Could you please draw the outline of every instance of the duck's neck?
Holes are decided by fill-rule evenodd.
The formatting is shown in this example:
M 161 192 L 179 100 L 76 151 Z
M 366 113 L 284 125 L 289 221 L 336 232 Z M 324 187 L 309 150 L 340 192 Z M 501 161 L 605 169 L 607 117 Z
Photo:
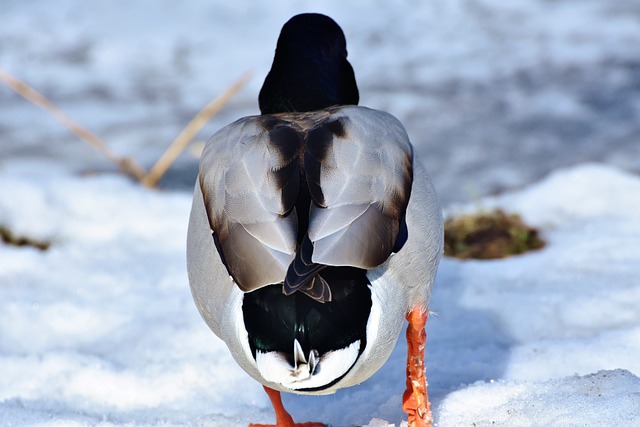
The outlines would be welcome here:
M 259 106 L 262 114 L 270 114 L 284 112 L 302 112 L 313 111 L 336 105 L 357 105 L 359 100 L 359 94 L 353 70 L 346 58 L 339 57 L 327 58 L 319 52 L 315 54 L 297 55 L 293 52 L 283 52 L 278 49 L 271 70 L 266 78 L 259 95 Z

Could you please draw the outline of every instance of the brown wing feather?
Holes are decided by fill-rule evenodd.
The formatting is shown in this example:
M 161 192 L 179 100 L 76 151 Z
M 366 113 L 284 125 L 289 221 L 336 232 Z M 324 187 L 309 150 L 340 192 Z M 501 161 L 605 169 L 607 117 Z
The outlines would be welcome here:
M 211 228 L 216 235 L 221 256 L 230 274 L 242 290 L 250 291 L 272 283 L 281 282 L 295 254 L 297 235 L 297 216 L 290 206 L 299 190 L 291 176 L 299 176 L 299 170 L 291 166 L 292 160 L 271 144 L 270 134 L 273 130 L 266 127 L 259 117 L 248 117 L 228 126 L 214 135 L 205 147 L 200 168 L 200 183 Z M 290 146 L 295 143 L 295 135 L 290 133 L 279 139 Z M 296 151 L 288 150 L 295 155 Z

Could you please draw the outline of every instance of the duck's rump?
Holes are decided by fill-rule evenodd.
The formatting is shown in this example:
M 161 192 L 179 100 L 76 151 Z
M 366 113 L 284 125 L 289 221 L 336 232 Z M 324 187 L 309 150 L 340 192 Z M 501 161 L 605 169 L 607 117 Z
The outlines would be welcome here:
M 267 286 L 245 294 L 243 302 L 243 315 L 252 352 L 260 351 L 264 352 L 275 351 L 290 353 L 294 340 L 298 340 L 306 354 L 313 349 L 321 353 L 343 348 L 358 340 L 366 342 L 365 329 L 371 307 L 371 294 L 367 277 L 364 270 L 350 267 L 327 267 L 322 273 L 332 290 L 333 298 L 330 302 L 319 302 L 301 293 L 285 296 L 280 285 Z

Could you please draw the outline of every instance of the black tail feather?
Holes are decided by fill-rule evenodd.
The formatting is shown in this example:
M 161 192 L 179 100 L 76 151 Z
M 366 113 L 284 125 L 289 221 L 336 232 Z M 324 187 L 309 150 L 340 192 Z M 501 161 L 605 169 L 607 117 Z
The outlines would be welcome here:
M 302 292 L 318 302 L 330 302 L 332 297 L 330 288 L 326 280 L 321 277 L 320 272 L 328 266 L 317 264 L 312 261 L 313 245 L 306 233 L 293 261 L 289 267 L 283 285 L 283 294 L 290 295 L 297 291 Z

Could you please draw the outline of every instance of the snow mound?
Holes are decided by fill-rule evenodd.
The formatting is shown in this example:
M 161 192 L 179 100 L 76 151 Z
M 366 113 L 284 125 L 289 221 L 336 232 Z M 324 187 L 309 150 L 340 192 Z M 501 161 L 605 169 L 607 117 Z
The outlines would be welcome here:
M 439 425 L 461 426 L 465 425 L 482 426 L 505 425 L 555 425 L 606 425 L 631 426 L 638 422 L 638 400 L 640 396 L 640 379 L 628 371 L 627 370 L 602 371 L 584 376 L 575 376 L 539 382 L 497 381 L 489 383 L 475 384 L 465 389 L 452 393 L 441 407 L 442 415 L 439 420 Z

